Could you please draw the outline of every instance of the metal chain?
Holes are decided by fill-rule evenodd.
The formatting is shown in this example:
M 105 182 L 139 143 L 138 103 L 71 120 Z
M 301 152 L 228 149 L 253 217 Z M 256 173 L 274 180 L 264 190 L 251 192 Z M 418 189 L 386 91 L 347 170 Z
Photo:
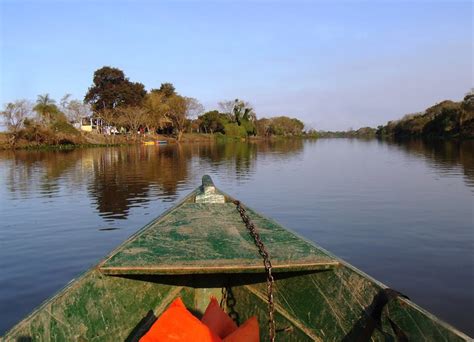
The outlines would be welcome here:
M 224 309 L 224 305 L 226 304 L 227 296 L 227 289 L 226 287 L 222 287 L 222 297 L 220 303 L 220 307 Z
M 231 288 L 232 287 L 226 286 L 222 288 L 222 298 L 220 303 L 220 307 L 224 309 L 224 304 L 226 307 L 228 316 L 235 322 L 238 327 L 239 325 L 239 315 L 237 311 L 235 311 L 235 307 L 236 301 Z
M 267 277 L 267 297 L 268 301 L 269 321 L 269 331 L 270 341 L 274 342 L 275 338 L 275 332 L 274 305 L 273 290 L 274 278 L 272 274 L 272 266 L 269 254 L 266 249 L 255 226 L 247 214 L 245 209 L 238 200 L 232 202 L 237 206 L 237 210 L 250 234 L 254 240 L 255 245 L 258 247 L 259 253 L 262 256 Z

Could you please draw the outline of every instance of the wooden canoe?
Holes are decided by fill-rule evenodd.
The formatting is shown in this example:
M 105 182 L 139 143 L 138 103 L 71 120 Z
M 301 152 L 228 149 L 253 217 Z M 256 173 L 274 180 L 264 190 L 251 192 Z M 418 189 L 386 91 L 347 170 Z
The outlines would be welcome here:
M 180 296 L 188 308 L 199 317 L 203 313 L 212 294 L 220 300 L 225 292 L 228 301 L 224 308 L 242 322 L 254 315 L 258 316 L 262 341 L 268 340 L 268 311 L 266 277 L 262 259 L 237 210 L 232 198 L 215 188 L 210 177 L 204 176 L 202 185 L 175 206 L 137 232 L 97 265 L 73 281 L 16 325 L 4 337 L 4 341 L 136 341 L 176 297 Z M 466 341 L 470 338 L 403 297 L 395 295 L 382 284 L 321 248 L 290 232 L 275 222 L 247 208 L 247 213 L 255 224 L 270 255 L 273 266 L 275 297 L 276 341 Z

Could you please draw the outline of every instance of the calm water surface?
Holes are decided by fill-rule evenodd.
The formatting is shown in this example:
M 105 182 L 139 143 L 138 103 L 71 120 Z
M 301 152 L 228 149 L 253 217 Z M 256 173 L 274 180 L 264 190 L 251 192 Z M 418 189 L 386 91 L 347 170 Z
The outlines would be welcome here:
M 472 336 L 474 309 L 474 142 L 454 143 L 430 143 L 418 141 L 399 143 L 338 139 L 314 141 L 287 141 L 268 143 L 191 144 L 178 146 L 79 149 L 67 152 L 0 152 L 0 335 L 73 278 L 93 265 L 126 238 L 199 185 L 203 174 L 210 174 L 219 187 L 252 207 L 329 250 L 386 284 L 404 293 L 417 303 Z

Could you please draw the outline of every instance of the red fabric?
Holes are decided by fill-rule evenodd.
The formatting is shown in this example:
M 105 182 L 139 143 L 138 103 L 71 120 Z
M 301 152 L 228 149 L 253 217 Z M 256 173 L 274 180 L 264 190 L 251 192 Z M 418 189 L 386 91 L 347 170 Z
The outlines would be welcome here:
M 232 333 L 223 339 L 224 342 L 259 342 L 259 327 L 257 319 L 255 316 L 250 318 L 242 325 L 236 330 Z
M 215 297 L 211 297 L 211 300 L 201 320 L 213 333 L 217 335 L 221 338 L 223 338 L 235 331 L 238 327 L 234 322 L 223 310 Z
M 202 323 L 187 310 L 180 298 L 177 298 L 158 319 L 144 336 L 140 340 L 140 342 L 214 342 L 218 342 L 222 341 L 219 337 L 212 332 L 206 325 Z

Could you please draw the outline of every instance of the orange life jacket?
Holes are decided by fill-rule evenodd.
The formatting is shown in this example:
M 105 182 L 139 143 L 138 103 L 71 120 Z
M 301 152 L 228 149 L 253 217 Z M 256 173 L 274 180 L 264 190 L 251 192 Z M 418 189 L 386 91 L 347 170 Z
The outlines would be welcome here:
M 188 311 L 180 298 L 176 298 L 157 320 L 150 329 L 140 340 L 140 342 L 222 342 L 259 342 L 259 328 L 257 318 L 253 317 L 246 321 L 239 329 L 232 320 L 220 307 L 216 299 L 212 298 L 201 321 L 194 316 Z

